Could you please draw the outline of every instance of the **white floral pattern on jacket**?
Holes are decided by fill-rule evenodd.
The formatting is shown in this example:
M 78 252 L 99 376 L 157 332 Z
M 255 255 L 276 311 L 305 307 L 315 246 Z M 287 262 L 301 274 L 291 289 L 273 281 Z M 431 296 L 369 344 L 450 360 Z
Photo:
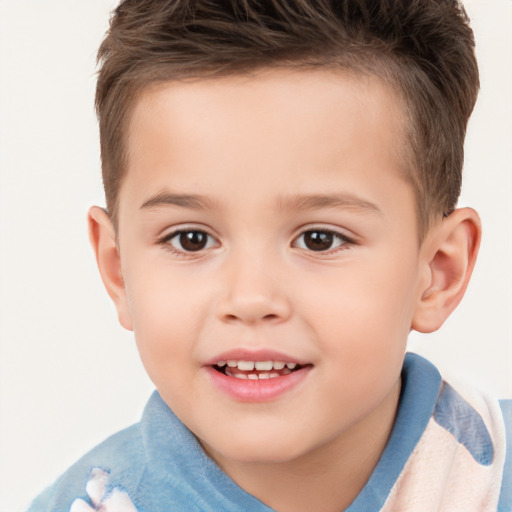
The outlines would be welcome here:
M 79 498 L 74 500 L 70 508 L 69 512 L 138 512 L 130 499 L 127 493 L 116 488 L 105 496 L 105 488 L 108 477 L 108 473 L 99 468 L 94 468 L 91 472 L 89 479 L 86 485 L 86 492 L 92 503 L 92 507 L 85 501 Z

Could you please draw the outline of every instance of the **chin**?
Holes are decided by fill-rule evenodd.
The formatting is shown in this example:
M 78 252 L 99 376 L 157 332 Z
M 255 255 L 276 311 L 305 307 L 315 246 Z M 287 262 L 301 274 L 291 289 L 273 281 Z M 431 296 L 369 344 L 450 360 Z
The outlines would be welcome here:
M 235 461 L 239 463 L 262 464 L 276 464 L 289 462 L 300 458 L 304 453 L 304 444 L 299 441 L 293 441 L 280 433 L 274 433 L 270 436 L 264 436 L 258 435 L 251 438 L 234 436 L 219 442 L 219 440 L 212 440 L 211 444 L 200 441 L 203 447 L 208 454 L 222 466 L 222 460 L 226 460 Z M 287 442 L 282 442 L 284 438 Z

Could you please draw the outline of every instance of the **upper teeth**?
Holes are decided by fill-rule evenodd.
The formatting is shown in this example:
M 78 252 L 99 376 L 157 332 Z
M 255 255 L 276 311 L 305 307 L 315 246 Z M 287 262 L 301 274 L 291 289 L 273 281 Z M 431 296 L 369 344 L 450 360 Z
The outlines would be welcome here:
M 251 371 L 255 369 L 260 371 L 281 370 L 286 366 L 290 369 L 294 369 L 298 364 L 292 362 L 274 361 L 269 360 L 267 361 L 263 361 L 229 360 L 225 361 L 221 360 L 216 363 L 219 367 L 227 366 L 233 368 L 237 367 L 240 371 Z

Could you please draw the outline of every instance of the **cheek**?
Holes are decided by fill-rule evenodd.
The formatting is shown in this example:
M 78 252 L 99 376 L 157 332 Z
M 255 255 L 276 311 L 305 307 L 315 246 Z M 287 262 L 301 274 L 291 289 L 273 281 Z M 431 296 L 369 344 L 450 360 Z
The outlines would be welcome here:
M 205 308 L 206 292 L 200 285 L 193 280 L 186 281 L 170 272 L 155 265 L 148 265 L 148 268 L 128 274 L 126 283 L 128 302 L 133 325 L 134 334 L 142 361 L 148 373 L 157 385 L 158 375 L 164 374 L 170 379 L 174 373 L 185 371 L 187 367 L 184 363 L 193 360 L 194 350 Z
M 302 306 L 305 311 L 309 311 L 308 316 L 311 328 L 316 330 L 318 335 L 318 343 L 322 345 L 322 351 L 350 372 L 352 368 L 364 369 L 360 374 L 362 380 L 385 371 L 387 361 L 395 372 L 402 360 L 411 323 L 414 307 L 414 298 L 417 269 L 413 257 L 405 261 L 397 260 L 397 255 L 384 255 L 375 262 L 361 260 L 344 268 L 337 275 L 326 276 L 311 289 L 307 303 Z M 359 382 L 359 376 L 354 377 Z

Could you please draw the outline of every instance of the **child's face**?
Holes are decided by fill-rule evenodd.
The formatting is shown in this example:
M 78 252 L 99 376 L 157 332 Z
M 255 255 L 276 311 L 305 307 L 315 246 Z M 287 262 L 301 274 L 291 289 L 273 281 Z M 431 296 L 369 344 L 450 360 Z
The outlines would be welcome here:
M 422 288 L 421 253 L 418 242 L 414 192 L 402 177 L 400 149 L 403 145 L 400 108 L 394 94 L 375 78 L 330 71 L 291 72 L 273 70 L 248 78 L 234 77 L 205 81 L 172 83 L 147 91 L 135 108 L 129 131 L 129 163 L 119 202 L 119 243 L 124 290 L 118 302 L 122 324 L 134 331 L 144 365 L 164 399 L 218 461 L 291 461 L 341 439 L 360 429 L 379 428 L 379 420 L 397 406 L 400 372 L 408 335 Z M 218 361 L 248 361 L 293 363 L 299 365 L 288 375 L 286 369 L 247 372 L 231 367 L 227 376 L 214 366 Z

